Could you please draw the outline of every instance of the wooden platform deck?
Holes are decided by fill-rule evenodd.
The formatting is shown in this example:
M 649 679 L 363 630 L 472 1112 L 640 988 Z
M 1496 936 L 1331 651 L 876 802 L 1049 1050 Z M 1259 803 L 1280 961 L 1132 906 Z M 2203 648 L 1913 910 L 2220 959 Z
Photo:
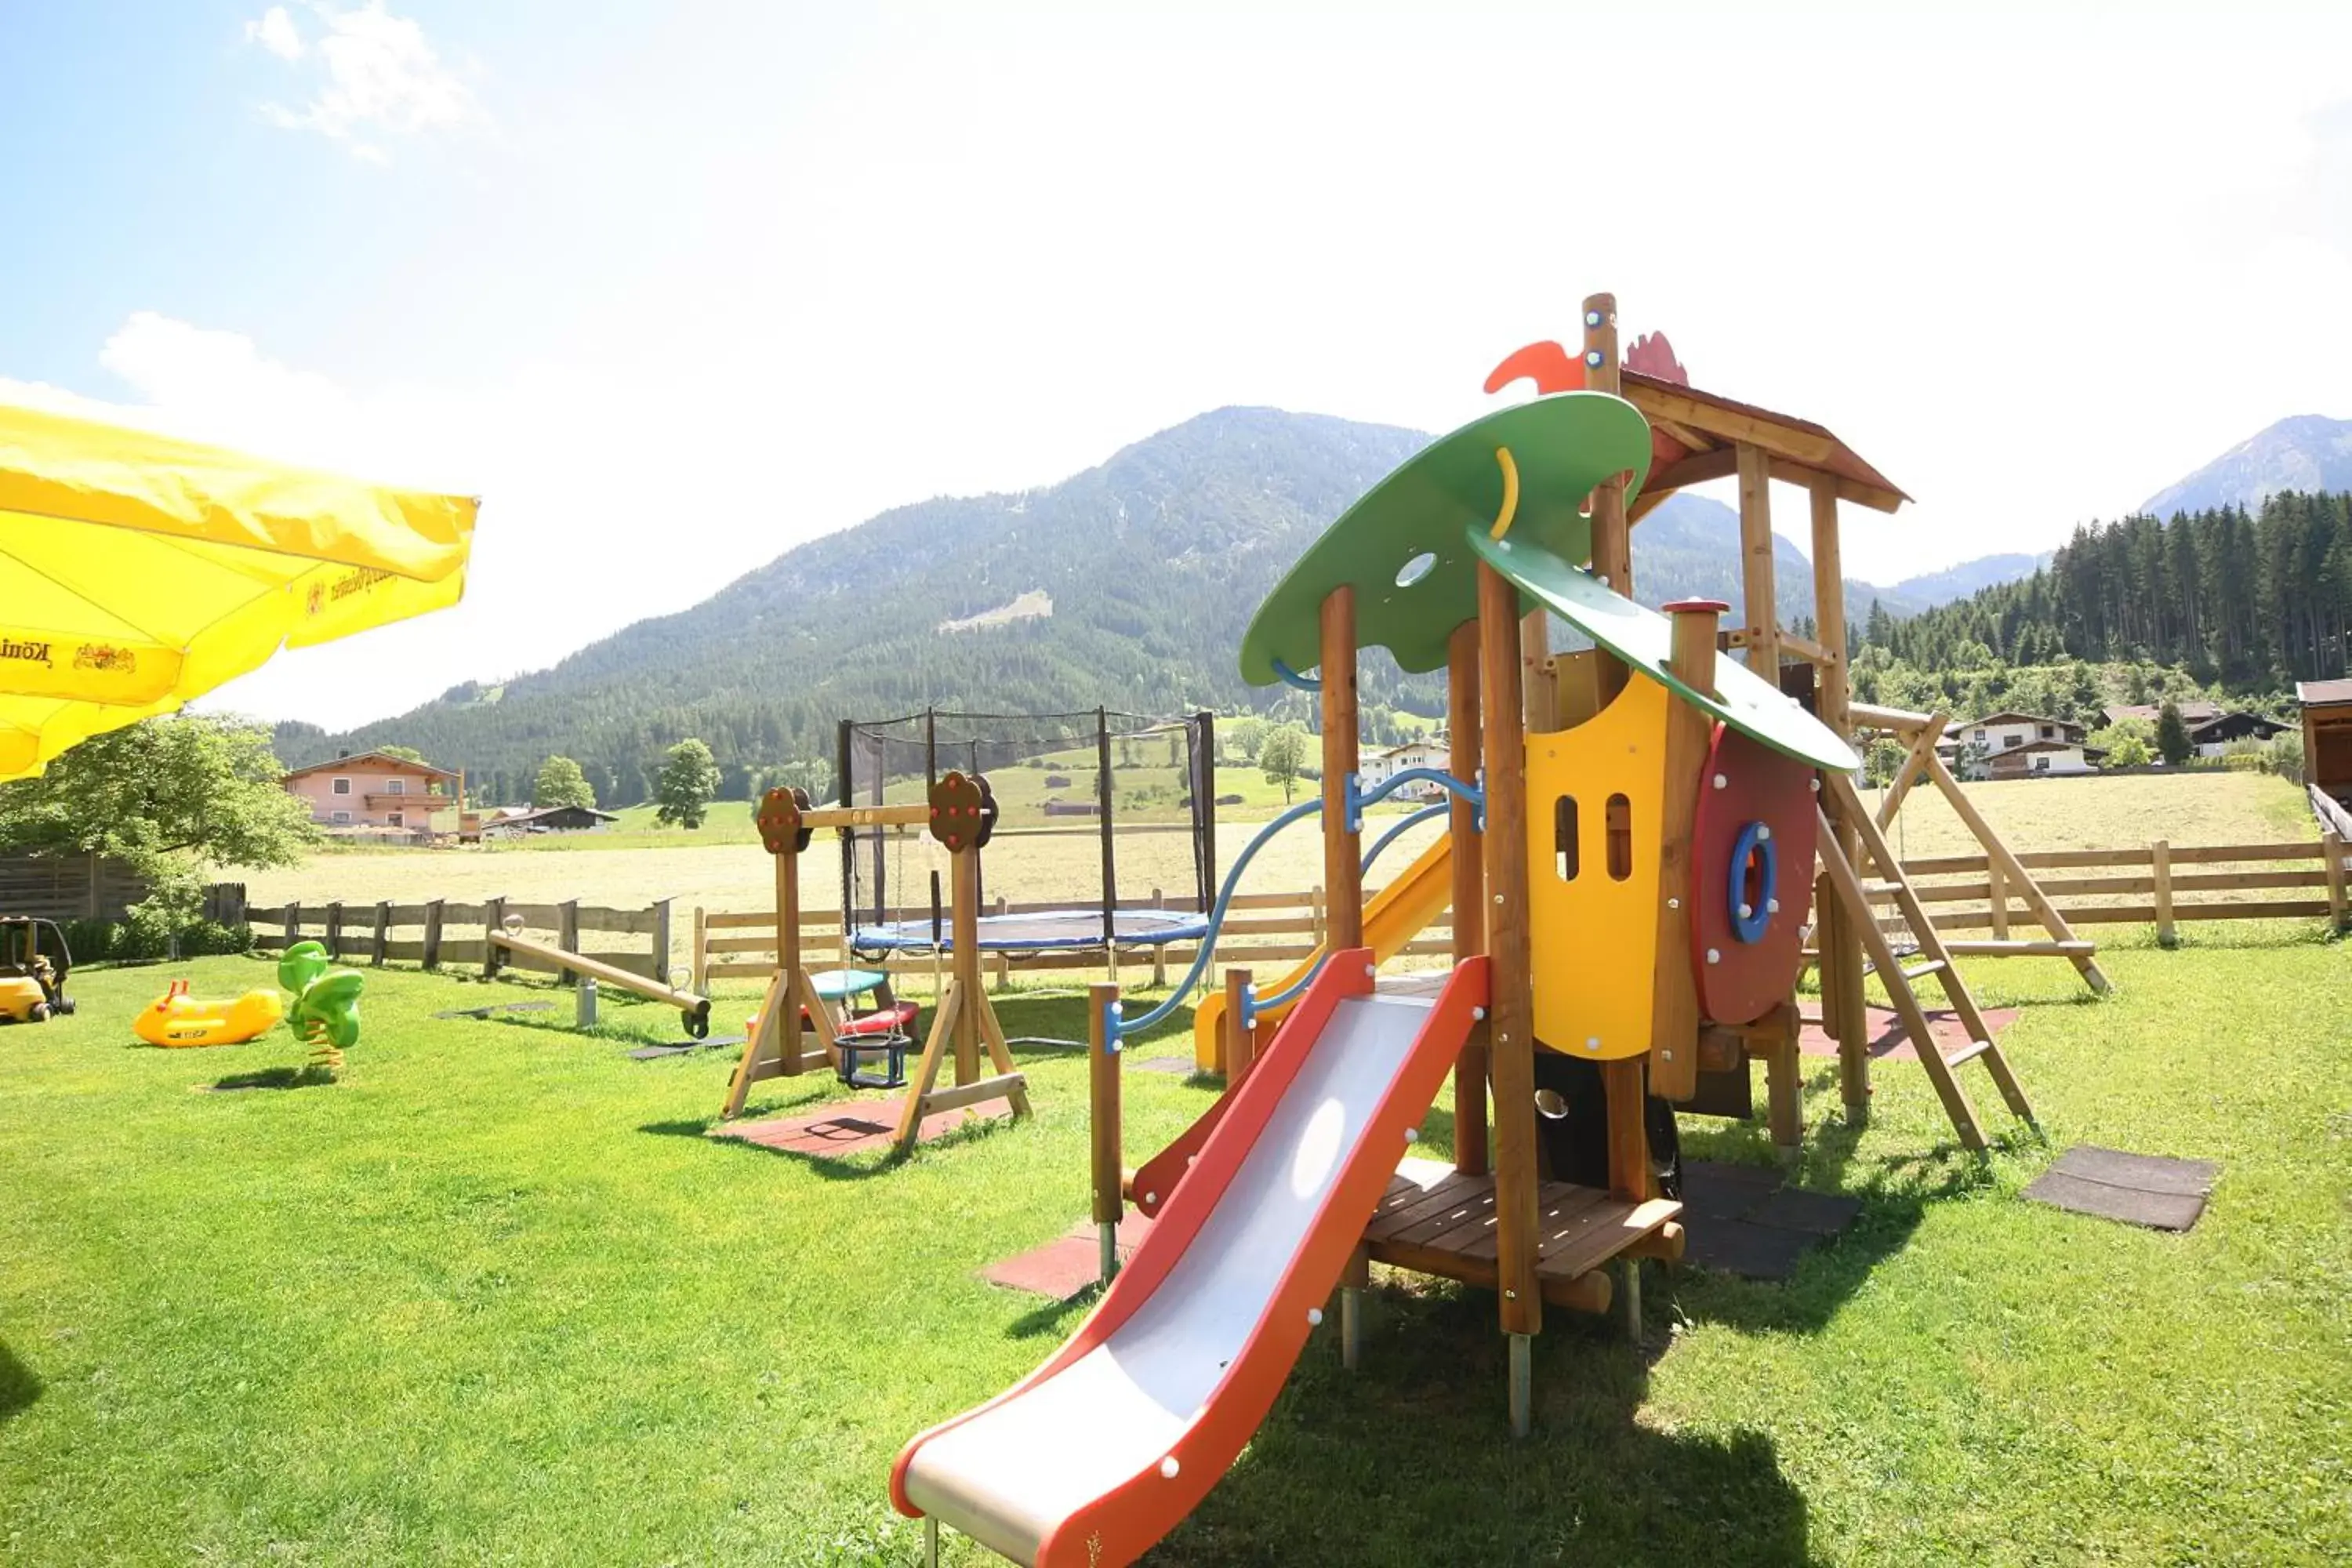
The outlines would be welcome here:
M 1365 1234 L 1366 1252 L 1375 1261 L 1493 1289 L 1497 1278 L 1494 1178 L 1462 1176 L 1443 1162 L 1410 1157 L 1402 1163 Z M 1668 1200 L 1626 1201 L 1598 1189 L 1549 1182 L 1538 1190 L 1538 1276 L 1546 1300 L 1587 1309 L 1607 1305 L 1608 1292 L 1585 1278 L 1621 1255 L 1677 1258 L 1682 1250 L 1681 1204 Z

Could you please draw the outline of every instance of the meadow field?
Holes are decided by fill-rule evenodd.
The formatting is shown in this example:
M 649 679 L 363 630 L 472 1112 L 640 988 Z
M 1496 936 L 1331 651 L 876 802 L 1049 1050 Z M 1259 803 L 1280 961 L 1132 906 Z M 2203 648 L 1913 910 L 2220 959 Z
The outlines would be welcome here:
M 338 1082 L 305 1079 L 285 1035 L 217 1051 L 138 1048 L 124 1022 L 175 973 L 212 994 L 269 983 L 265 963 L 228 958 L 78 973 L 79 1015 L 0 1036 L 0 1556 L 12 1568 L 97 1564 L 777 1563 L 821 1568 L 912 1568 L 921 1534 L 887 1506 L 889 1463 L 910 1435 L 1009 1386 L 1073 1332 L 1088 1308 L 996 1289 L 974 1271 L 1060 1234 L 1087 1213 L 1088 1126 L 1083 1054 L 1023 1047 L 1036 1119 L 952 1134 L 896 1167 L 872 1156 L 830 1164 L 709 1137 L 731 1063 L 723 1050 L 641 1064 L 625 1048 L 675 1029 L 674 1014 L 612 995 L 599 1031 L 564 1028 L 569 1013 L 441 1020 L 438 1010 L 547 994 L 546 987 L 385 969 L 366 976 L 365 1032 Z M 1653 1265 L 1646 1338 L 1553 1310 L 1535 1348 L 1536 1438 L 1506 1435 L 1504 1349 L 1491 1295 L 1376 1268 L 1361 1371 L 1343 1371 L 1332 1326 L 1318 1330 L 1255 1440 L 1192 1519 L 1146 1560 L 1156 1568 L 1559 1564 L 1987 1565 L 2342 1563 L 2352 1557 L 2351 1165 L 2342 1156 L 2352 1089 L 2352 990 L 2339 942 L 2238 943 L 2233 934 L 2175 953 L 2127 946 L 2108 959 L 2117 995 L 2093 1002 L 2064 965 L 2012 966 L 1982 977 L 1987 1000 L 2022 1005 L 2003 1043 L 2036 1100 L 2049 1142 L 2020 1137 L 1988 1092 L 1992 1155 L 1962 1156 L 1917 1067 L 1885 1060 L 1867 1131 L 1838 1125 L 1833 1068 L 1809 1060 L 1801 1184 L 1860 1199 L 1860 1220 L 1776 1285 Z M 2212 1205 L 2192 1233 L 2170 1236 L 2057 1212 L 2019 1195 L 2060 1149 L 2083 1142 L 2220 1162 Z M 1149 1152 L 1211 1102 L 1213 1084 L 1138 1070 L 1126 1075 L 1129 1159 Z M 1685 1118 L 1686 1149 L 1710 1159 L 1769 1162 L 1762 1127 Z M 1009 1034 L 1068 1036 L 1078 1003 L 1017 994 L 1000 1003 Z M 754 1112 L 782 1113 L 841 1097 L 822 1074 L 761 1086 Z M 1424 1151 L 1444 1157 L 1453 1131 L 1443 1110 L 1423 1124 Z M 993 1561 L 950 1535 L 956 1568 Z
M 505 898 L 630 908 L 666 897 L 715 910 L 758 909 L 772 902 L 772 866 L 757 844 L 746 803 L 720 803 L 706 829 L 554 836 L 485 848 L 326 852 L 296 868 L 244 873 L 256 909 L 299 901 Z M 1964 787 L 2011 847 L 2020 850 L 2129 847 L 2164 837 L 2176 844 L 2254 844 L 2314 838 L 2317 831 L 2299 789 L 2276 777 L 2249 773 L 2195 773 L 1979 783 Z M 1099 895 L 1099 838 L 1090 826 L 1005 832 L 986 856 L 987 891 L 1016 900 L 1088 900 Z M 1118 834 L 1117 850 L 1122 895 L 1147 898 L 1154 887 L 1185 897 L 1194 883 L 1189 837 L 1170 825 L 1138 825 Z M 1910 858 L 1972 852 L 1975 841 L 1942 797 L 1931 789 L 1913 791 L 1890 837 Z M 1301 823 L 1266 845 L 1244 877 L 1250 890 L 1298 890 L 1321 881 L 1320 847 L 1311 825 Z M 917 835 L 894 862 L 892 900 L 919 904 L 928 898 L 928 874 L 945 868 L 946 858 Z M 1219 820 L 1219 848 L 1226 865 L 1271 812 L 1255 807 Z M 1435 821 L 1408 831 L 1383 861 L 1400 866 L 1443 830 Z M 836 859 L 822 844 L 811 851 L 827 868 L 824 886 L 837 889 Z

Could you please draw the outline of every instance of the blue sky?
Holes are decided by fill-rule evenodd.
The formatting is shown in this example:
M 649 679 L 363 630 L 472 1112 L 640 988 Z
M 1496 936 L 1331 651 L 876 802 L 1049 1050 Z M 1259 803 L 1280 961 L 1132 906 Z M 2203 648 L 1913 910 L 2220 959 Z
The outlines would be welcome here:
M 2352 6 L 1652 7 L 638 5 L 417 0 L 47 5 L 0 0 L 0 397 L 100 405 L 195 436 L 485 497 L 472 589 L 460 610 L 279 661 L 225 695 L 262 713 L 345 723 L 408 707 L 457 680 L 539 667 L 639 616 L 681 610 L 797 542 L 923 496 L 1048 484 L 1159 428 L 1220 404 L 1259 403 L 1441 429 L 1479 412 L 1484 371 L 1521 342 L 1572 332 L 1581 294 L 1613 288 L 1629 330 L 1665 329 L 1699 384 L 1829 423 L 1919 499 L 1916 509 L 1850 528 L 1848 568 L 1882 581 L 1998 549 L 2045 550 L 2288 413 L 2352 414 Z

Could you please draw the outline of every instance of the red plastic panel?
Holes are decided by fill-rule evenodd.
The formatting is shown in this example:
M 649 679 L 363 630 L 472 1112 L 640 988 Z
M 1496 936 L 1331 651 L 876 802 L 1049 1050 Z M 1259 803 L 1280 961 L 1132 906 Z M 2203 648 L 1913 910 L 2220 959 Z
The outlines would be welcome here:
M 1801 963 L 1801 930 L 1809 911 L 1817 835 L 1815 771 L 1718 723 L 1706 765 L 1701 774 L 1695 824 L 1692 956 L 1703 1015 L 1720 1024 L 1749 1024 L 1788 996 Z M 1777 910 L 1769 913 L 1760 939 L 1744 943 L 1735 936 L 1730 863 L 1736 843 L 1748 822 L 1766 824 L 1775 851 Z

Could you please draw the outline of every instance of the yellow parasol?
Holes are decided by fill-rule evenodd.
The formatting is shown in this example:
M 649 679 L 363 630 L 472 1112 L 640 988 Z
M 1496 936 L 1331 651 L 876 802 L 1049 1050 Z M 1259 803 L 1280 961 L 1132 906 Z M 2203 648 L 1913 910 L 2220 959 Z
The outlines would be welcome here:
M 0 405 L 0 779 L 32 775 L 78 741 L 177 707 L 264 663 L 281 647 L 317 644 L 453 605 L 460 598 L 478 504 L 472 500 L 377 486 L 130 428 Z

